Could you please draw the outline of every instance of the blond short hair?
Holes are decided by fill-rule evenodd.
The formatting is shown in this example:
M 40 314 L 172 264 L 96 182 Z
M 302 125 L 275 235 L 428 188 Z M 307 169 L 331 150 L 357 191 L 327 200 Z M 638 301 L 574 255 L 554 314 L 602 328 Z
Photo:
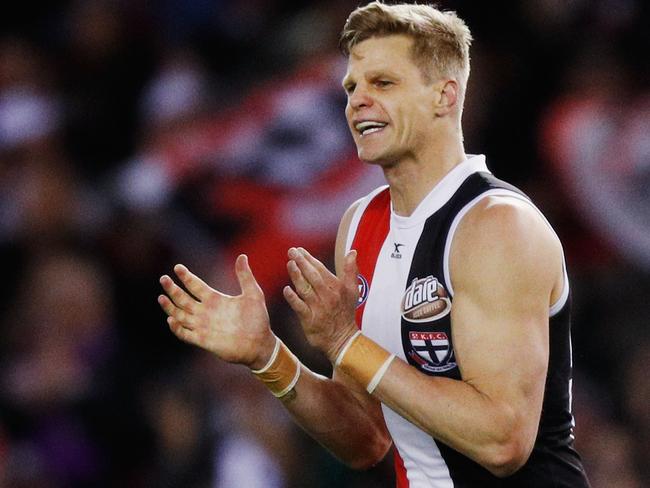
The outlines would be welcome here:
M 455 12 L 443 11 L 429 5 L 405 4 L 388 5 L 377 0 L 353 11 L 348 18 L 342 31 L 339 46 L 347 57 L 354 46 L 369 38 L 401 34 L 407 35 L 413 38 L 412 59 L 421 70 L 426 81 L 432 82 L 436 75 L 453 77 L 459 82 L 463 95 L 469 78 L 470 64 L 469 50 L 472 39 L 470 31 L 464 21 L 457 16 Z

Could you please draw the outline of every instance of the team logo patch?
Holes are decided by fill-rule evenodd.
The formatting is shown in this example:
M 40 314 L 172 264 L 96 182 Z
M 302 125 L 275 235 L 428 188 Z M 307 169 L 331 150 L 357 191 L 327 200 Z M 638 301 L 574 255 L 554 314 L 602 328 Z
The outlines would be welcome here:
M 358 308 L 365 303 L 367 299 L 369 291 L 369 286 L 367 280 L 360 274 L 357 275 L 358 281 L 359 297 L 357 303 L 356 308 Z
M 445 288 L 434 276 L 430 275 L 425 278 L 415 278 L 408 287 L 405 292 L 402 301 L 401 308 L 402 316 L 406 321 L 418 323 L 433 321 L 441 318 L 447 315 L 451 310 L 451 301 Z
M 447 371 L 457 366 L 453 358 L 453 350 L 448 336 L 446 332 L 442 331 L 420 332 L 422 331 L 408 331 L 408 337 L 410 344 L 410 351 L 408 355 L 412 361 L 421 367 L 425 371 L 437 373 Z

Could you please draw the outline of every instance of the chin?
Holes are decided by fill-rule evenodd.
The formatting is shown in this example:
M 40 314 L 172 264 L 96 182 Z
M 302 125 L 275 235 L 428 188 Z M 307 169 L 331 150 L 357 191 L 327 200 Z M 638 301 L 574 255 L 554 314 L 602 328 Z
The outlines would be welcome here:
M 384 151 L 378 150 L 377 148 L 369 147 L 366 145 L 361 145 L 357 144 L 357 152 L 359 159 L 365 162 L 370 163 L 375 163 L 382 158 Z
M 357 147 L 358 158 L 365 163 L 370 164 L 376 165 L 384 167 L 389 166 L 394 162 L 394 158 L 391 158 L 388 153 L 375 151 L 363 150 Z

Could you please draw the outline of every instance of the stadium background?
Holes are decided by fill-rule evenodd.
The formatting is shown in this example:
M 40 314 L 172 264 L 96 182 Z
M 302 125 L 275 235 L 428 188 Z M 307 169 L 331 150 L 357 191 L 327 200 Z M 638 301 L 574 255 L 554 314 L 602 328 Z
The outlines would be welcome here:
M 346 469 L 289 422 L 280 405 L 242 368 L 228 366 L 172 337 L 156 302 L 159 276 L 181 261 L 219 288 L 236 292 L 232 272 L 235 254 L 246 252 L 267 296 L 274 329 L 313 369 L 328 374 L 328 364 L 308 346 L 278 291 L 286 283 L 285 252 L 290 245 L 305 246 L 330 265 L 337 222 L 347 205 L 382 181 L 381 173 L 358 162 L 343 119 L 344 95 L 339 83 L 345 63 L 336 48 L 339 29 L 357 2 L 345 0 L 302 2 L 280 0 L 82 0 L 45 2 L 21 1 L 0 16 L 0 487 L 6 487 L 381 487 L 393 485 L 391 459 L 365 473 Z M 492 172 L 527 191 L 548 216 L 564 243 L 573 286 L 574 318 L 574 400 L 578 443 L 594 488 L 637 488 L 650 484 L 650 337 L 650 115 L 648 3 L 640 0 L 525 0 L 492 2 L 441 1 L 441 7 L 458 11 L 474 31 L 473 68 L 464 120 L 466 151 L 486 153 Z

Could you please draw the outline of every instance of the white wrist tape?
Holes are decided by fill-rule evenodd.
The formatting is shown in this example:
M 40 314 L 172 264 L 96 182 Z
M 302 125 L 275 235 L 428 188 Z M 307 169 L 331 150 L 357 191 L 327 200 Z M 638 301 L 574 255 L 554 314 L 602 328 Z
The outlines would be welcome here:
M 279 352 L 282 341 L 276 336 L 275 346 L 271 356 L 265 366 L 258 370 L 251 370 L 253 374 L 260 374 L 266 372 L 271 366 L 275 361 Z
M 334 367 L 338 367 L 339 366 L 344 356 L 354 341 L 361 333 L 360 329 L 349 339 L 339 353 L 335 361 Z
M 366 389 L 369 394 L 372 394 L 385 374 L 393 360 L 396 358 L 395 354 L 391 354 L 377 371 L 367 386 Z
M 372 340 L 368 338 L 359 331 L 350 338 L 337 357 L 335 362 L 335 366 L 354 379 L 365 388 L 369 394 L 373 392 L 385 374 L 395 356 L 391 354 Z
M 273 395 L 279 398 L 284 396 L 293 389 L 298 381 L 301 370 L 301 363 L 291 352 L 278 337 L 271 357 L 265 366 L 258 370 L 251 370 L 254 375 L 270 390 Z

